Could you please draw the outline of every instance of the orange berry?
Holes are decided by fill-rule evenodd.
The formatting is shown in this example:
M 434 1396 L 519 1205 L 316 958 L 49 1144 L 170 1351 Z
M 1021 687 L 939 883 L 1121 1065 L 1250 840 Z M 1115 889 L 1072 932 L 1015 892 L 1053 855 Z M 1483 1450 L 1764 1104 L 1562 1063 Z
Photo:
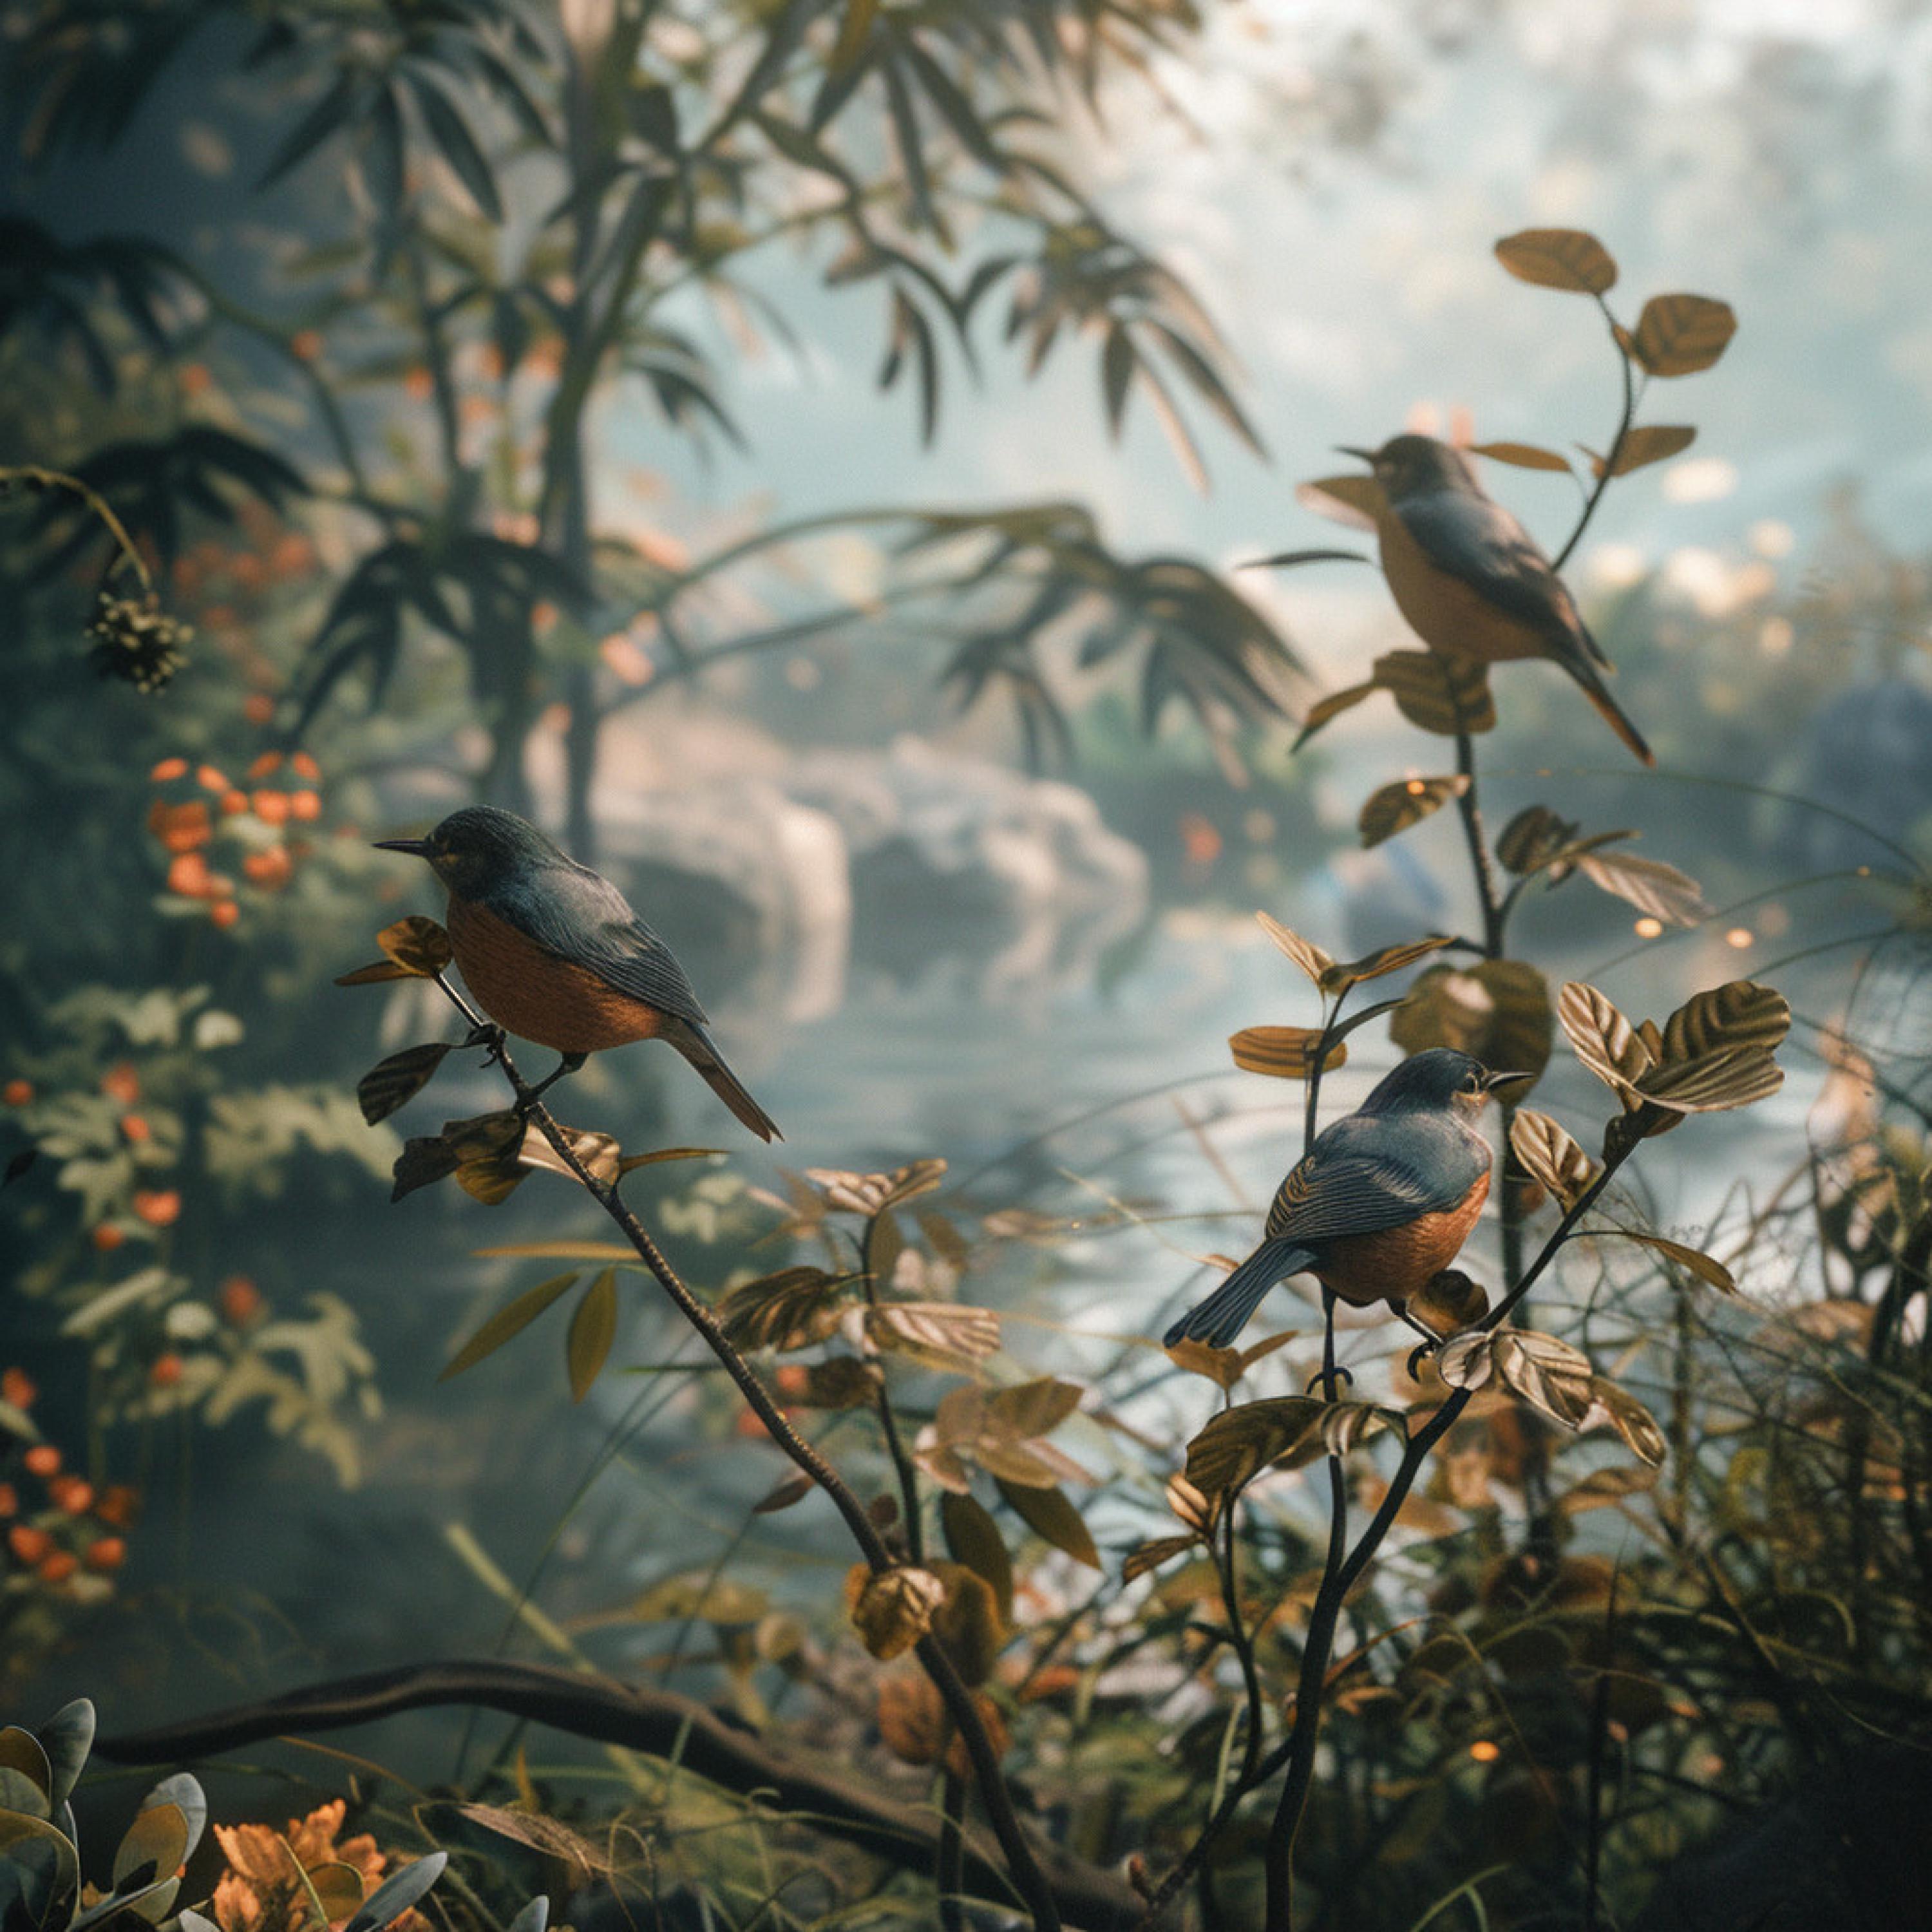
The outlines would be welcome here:
M 244 718 L 251 724 L 266 726 L 274 715 L 274 701 L 267 693 L 255 692 L 249 694 L 244 700 L 242 709 Z
M 207 842 L 212 836 L 212 824 L 206 802 L 196 800 L 178 806 L 167 806 L 158 801 L 148 815 L 148 827 L 158 836 L 165 849 L 175 853 L 189 851 Z
M 290 761 L 292 770 L 299 776 L 314 782 L 320 781 L 321 773 L 318 763 L 310 754 L 304 750 L 297 750 L 292 756 Z
M 148 1376 L 151 1384 L 158 1388 L 167 1388 L 178 1384 L 182 1378 L 184 1366 L 178 1354 L 170 1352 L 158 1357 L 150 1366 Z
M 184 776 L 188 770 L 188 762 L 184 758 L 176 756 L 163 759 L 152 768 L 150 776 L 152 781 L 158 783 L 170 782 Z
M 313 566 L 315 560 L 314 546 L 307 537 L 298 532 L 287 532 L 276 542 L 269 554 L 269 566 L 277 576 L 286 579 L 302 575 Z
M 49 1483 L 49 1496 L 56 1507 L 70 1515 L 81 1515 L 91 1509 L 95 1496 L 92 1484 L 77 1474 L 68 1474 Z
M 124 1106 L 131 1106 L 140 1096 L 140 1084 L 137 1072 L 131 1063 L 124 1060 L 117 1064 L 104 1076 L 100 1083 L 100 1091 Z
M 240 916 L 239 908 L 232 899 L 220 899 L 210 904 L 209 916 L 212 922 L 218 928 L 226 930 L 237 922 Z
M 294 792 L 289 798 L 289 812 L 296 820 L 314 821 L 321 817 L 322 803 L 319 794 L 313 790 L 304 789 Z
M 124 1231 L 113 1224 L 104 1222 L 94 1228 L 91 1238 L 93 1244 L 98 1250 L 105 1252 L 117 1249 L 126 1239 Z
M 222 1283 L 218 1294 L 223 1315 L 236 1327 L 246 1326 L 260 1312 L 262 1298 L 260 1289 L 250 1278 L 239 1274 L 230 1276 Z
M 283 764 L 283 754 L 280 751 L 269 750 L 260 754 L 248 766 L 247 776 L 253 782 L 272 776 Z
M 9 1530 L 8 1540 L 10 1547 L 20 1563 L 37 1564 L 52 1548 L 52 1538 L 44 1531 L 26 1524 L 16 1524 Z
M 252 806 L 255 816 L 269 825 L 280 825 L 285 823 L 290 814 L 290 801 L 286 794 L 270 790 L 258 790 L 253 795 Z
M 0 1094 L 7 1105 L 15 1106 L 25 1106 L 34 1099 L 34 1089 L 29 1082 L 17 1077 L 8 1081 Z
M 118 1527 L 127 1527 L 133 1520 L 139 1500 L 139 1493 L 131 1485 L 111 1485 L 96 1502 L 94 1514 L 102 1520 Z
M 553 628 L 558 620 L 560 614 L 556 604 L 547 600 L 539 600 L 532 607 L 530 617 L 532 631 L 537 636 L 542 637 Z
M 206 365 L 198 363 L 191 363 L 182 368 L 178 372 L 178 380 L 183 394 L 190 398 L 197 397 L 206 392 L 212 386 L 212 380 L 210 372 Z
M 25 1410 L 31 1408 L 38 1396 L 38 1387 L 24 1370 L 11 1365 L 0 1372 L 0 1399 L 17 1409 Z
M 242 588 L 251 590 L 260 588 L 267 579 L 267 568 L 262 560 L 250 553 L 242 552 L 236 555 L 231 563 L 231 573 L 236 584 Z
M 484 379 L 493 381 L 501 380 L 504 370 L 504 359 L 500 350 L 494 344 L 483 345 L 479 357 L 479 364 Z
M 288 849 L 278 845 L 247 855 L 242 861 L 242 871 L 251 882 L 267 890 L 276 889 L 286 883 L 292 874 L 292 865 Z
M 136 1144 L 146 1142 L 152 1138 L 152 1130 L 148 1122 L 140 1114 L 130 1113 L 122 1117 L 119 1124 L 122 1134 L 129 1142 Z
M 231 788 L 227 778 L 219 769 L 210 764 L 203 764 L 198 768 L 196 773 L 197 782 L 203 789 L 218 794 L 225 793 Z
M 59 1585 L 72 1576 L 79 1567 L 78 1559 L 70 1551 L 56 1550 L 46 1555 L 38 1564 L 38 1574 L 44 1582 L 50 1585 Z
M 22 1458 L 23 1465 L 29 1473 L 44 1478 L 52 1478 L 58 1473 L 62 1463 L 62 1454 L 58 1448 L 52 1444 L 40 1443 L 31 1446 L 25 1453 Z
M 250 808 L 248 794 L 238 790 L 232 790 L 224 794 L 220 802 L 220 810 L 224 817 L 237 815 L 245 812 Z
M 168 890 L 181 896 L 198 898 L 207 896 L 211 890 L 212 875 L 205 856 L 199 851 L 182 853 L 171 861 L 165 880 Z
M 312 328 L 304 328 L 297 332 L 290 340 L 290 346 L 291 352 L 297 358 L 310 362 L 319 357 L 323 347 L 323 340 L 319 332 Z
M 404 385 L 406 394 L 416 400 L 426 400 L 434 393 L 434 382 L 430 371 L 427 368 L 416 366 L 410 368 L 404 375 Z
M 17 1493 L 12 1484 L 0 1483 L 0 1520 L 17 1514 L 19 1506 Z
M 179 1218 L 182 1203 L 179 1192 L 176 1190 L 138 1190 L 133 1197 L 132 1205 L 135 1214 L 142 1220 L 158 1228 L 171 1226 Z
M 106 1572 L 119 1568 L 125 1560 L 126 1546 L 124 1540 L 118 1537 L 104 1537 L 89 1545 L 85 1552 L 83 1559 L 88 1568 L 97 1571 Z
M 769 1433 L 762 1421 L 755 1413 L 748 1408 L 740 1409 L 736 1418 L 734 1431 L 739 1436 L 752 1439 L 764 1439 Z
M 802 1364 L 786 1364 L 778 1366 L 773 1379 L 780 1394 L 795 1398 L 803 1396 L 810 1384 L 808 1371 Z

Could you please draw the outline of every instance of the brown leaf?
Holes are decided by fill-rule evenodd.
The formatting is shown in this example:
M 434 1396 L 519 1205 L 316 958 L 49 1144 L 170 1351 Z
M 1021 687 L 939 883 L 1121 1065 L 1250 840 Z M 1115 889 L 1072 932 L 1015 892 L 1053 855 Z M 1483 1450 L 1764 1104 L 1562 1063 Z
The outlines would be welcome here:
M 1000 1340 L 1000 1318 L 992 1311 L 967 1304 L 939 1302 L 892 1302 L 865 1310 L 865 1333 L 874 1346 L 940 1370 L 969 1369 L 998 1350 Z
M 1034 1531 L 1050 1544 L 1088 1567 L 1099 1570 L 1101 1566 L 1096 1545 L 1075 1506 L 1060 1490 L 1017 1485 L 996 1478 L 996 1485 L 1002 1498 Z
M 1622 475 L 1678 454 L 1694 441 L 1696 432 L 1694 426 L 1657 424 L 1635 427 L 1628 431 L 1618 447 L 1612 475 Z M 1604 472 L 1604 459 L 1592 453 L 1590 463 L 1593 476 L 1601 476 Z
M 1372 476 L 1353 472 L 1305 482 L 1295 487 L 1297 503 L 1318 514 L 1354 528 L 1372 531 L 1376 526 L 1376 520 L 1386 506 L 1382 488 Z
M 1180 1555 L 1201 1546 L 1202 1538 L 1193 1534 L 1163 1536 L 1144 1541 L 1129 1554 L 1122 1568 L 1123 1580 L 1129 1582 Z
M 1574 1204 L 1595 1177 L 1596 1165 L 1561 1125 L 1547 1114 L 1526 1108 L 1516 1113 L 1510 1127 L 1510 1144 L 1521 1166 L 1567 1208 Z
M 1500 1382 L 1541 1413 L 1573 1430 L 1581 1427 L 1594 1398 L 1594 1376 L 1587 1357 L 1568 1344 L 1540 1330 L 1523 1330 L 1506 1325 L 1490 1333 L 1491 1357 Z
M 1186 1476 L 1195 1490 L 1221 1508 L 1264 1469 L 1292 1454 L 1307 1460 L 1309 1454 L 1318 1452 L 1322 1402 L 1310 1396 L 1265 1399 L 1226 1410 L 1212 1418 L 1188 1444 Z
M 1474 659 L 1447 660 L 1427 651 L 1402 650 L 1386 654 L 1374 661 L 1374 683 L 1392 694 L 1401 713 L 1420 729 L 1451 737 L 1464 730 L 1477 734 L 1493 730 L 1498 719 L 1484 664 Z
M 1494 1071 L 1540 1075 L 1550 1058 L 1553 1032 L 1547 984 L 1538 970 L 1523 962 L 1484 960 L 1468 968 L 1439 964 L 1420 976 L 1406 999 L 1390 1018 L 1390 1037 L 1408 1054 L 1442 1046 L 1470 1054 Z
M 434 1042 L 413 1047 L 386 1058 L 361 1078 L 357 1088 L 358 1101 L 366 1122 L 373 1126 L 395 1112 L 426 1084 L 453 1046 L 451 1042 Z
M 575 1283 L 579 1275 L 574 1271 L 552 1278 L 523 1293 L 481 1325 L 447 1364 L 437 1378 L 439 1382 L 448 1380 L 486 1358 L 537 1318 Z
M 1544 806 L 1532 805 L 1516 813 L 1504 827 L 1496 843 L 1496 857 L 1508 872 L 1520 877 L 1540 869 L 1574 837 L 1578 828 Z
M 815 1266 L 802 1265 L 782 1270 L 731 1289 L 716 1307 L 716 1316 L 729 1342 L 746 1352 L 769 1348 L 783 1352 L 823 1341 L 837 1328 L 844 1289 L 856 1277 L 834 1275 Z
M 596 1179 L 608 1186 L 614 1184 L 622 1170 L 620 1148 L 614 1137 L 600 1131 L 574 1130 L 560 1123 L 561 1133 L 579 1163 Z M 550 1172 L 573 1180 L 578 1178 L 541 1129 L 532 1123 L 524 1134 L 517 1157 L 518 1165 L 526 1170 Z
M 1293 748 L 1298 751 L 1306 741 L 1335 718 L 1364 702 L 1380 688 L 1374 680 L 1335 692 L 1310 706 L 1304 716 L 1301 728 Z
M 1012 1612 L 1013 1578 L 1010 1558 L 998 1526 L 990 1512 L 970 1494 L 946 1493 L 940 1498 L 940 1523 L 948 1549 L 953 1558 L 982 1577 L 992 1588 L 1002 1619 L 1010 1622 Z
M 1615 1227 L 1604 1227 L 1589 1229 L 1592 1236 L 1616 1236 L 1638 1242 L 1679 1264 L 1705 1282 L 1730 1295 L 1739 1292 L 1734 1277 L 1724 1265 L 1701 1250 L 1648 1232 Z
M 1231 1388 L 1244 1370 L 1240 1352 L 1232 1348 L 1217 1348 L 1192 1340 L 1185 1339 L 1166 1346 L 1165 1352 L 1176 1366 L 1187 1372 L 1205 1377 L 1224 1390 Z
M 1287 928 L 1263 910 L 1256 912 L 1256 919 L 1272 942 L 1318 986 L 1334 963 L 1331 956 Z
M 786 1399 L 802 1407 L 838 1412 L 875 1405 L 883 1384 L 883 1372 L 878 1364 L 856 1356 L 841 1354 L 813 1364 L 806 1370 L 803 1390 Z
M 1082 1386 L 1048 1376 L 1001 1388 L 986 1396 L 983 1433 L 1006 1441 L 1046 1436 L 1078 1409 L 1084 1392 Z
M 815 1168 L 805 1170 L 808 1178 L 818 1186 L 829 1208 L 869 1216 L 938 1188 L 946 1171 L 946 1162 L 937 1158 L 919 1160 L 886 1173 Z
M 1696 882 L 1672 866 L 1623 852 L 1592 851 L 1578 856 L 1576 868 L 1600 889 L 1626 900 L 1644 914 L 1672 926 L 1692 926 L 1708 915 L 1709 910 Z
M 991 1676 L 1006 1636 L 994 1590 L 988 1580 L 962 1562 L 939 1561 L 929 1566 L 944 1586 L 945 1594 L 932 1618 L 932 1633 L 968 1686 L 976 1688 Z
M 722 1156 L 726 1150 L 715 1148 L 693 1147 L 679 1147 L 654 1150 L 622 1158 L 616 1166 L 620 1175 L 652 1165 L 693 1159 Z
M 410 976 L 434 977 L 451 964 L 452 953 L 448 934 L 439 922 L 423 915 L 409 915 L 386 928 L 376 935 L 378 945 L 390 961 Z
M 1331 994 L 1339 994 L 1360 982 L 1389 974 L 1454 943 L 1452 935 L 1435 934 L 1416 941 L 1400 943 L 1384 946 L 1355 960 L 1331 964 L 1322 976 L 1322 991 Z
M 1737 980 L 1699 992 L 1670 1016 L 1662 1031 L 1660 1059 L 1670 1064 L 1682 1064 L 1720 1048 L 1752 1047 L 1768 1054 L 1783 1042 L 1791 1023 L 1790 1009 L 1781 994 L 1750 980 Z
M 1595 237 L 1584 231 L 1558 228 L 1522 230 L 1495 243 L 1496 256 L 1510 273 L 1527 283 L 1562 290 L 1602 296 L 1616 284 L 1618 272 L 1614 259 Z
M 1783 1071 L 1766 1052 L 1754 1047 L 1729 1048 L 1651 1071 L 1637 1084 L 1642 1099 L 1678 1113 L 1732 1110 L 1768 1096 L 1782 1086 Z
M 1228 1043 L 1235 1065 L 1244 1070 L 1277 1078 L 1305 1078 L 1313 1070 L 1315 1046 L 1322 1036 L 1318 1030 L 1290 1026 L 1258 1026 L 1243 1029 L 1229 1037 Z M 1346 1045 L 1339 1042 L 1331 1047 L 1322 1062 L 1324 1072 L 1343 1065 L 1348 1055 Z
M 1661 1429 L 1646 1406 L 1606 1377 L 1594 1376 L 1590 1383 L 1593 1400 L 1580 1426 L 1588 1428 L 1606 1422 L 1640 1459 L 1652 1468 L 1660 1466 L 1667 1455 L 1668 1442 Z
M 1605 994 L 1585 982 L 1571 982 L 1562 987 L 1557 1004 L 1557 1016 L 1579 1059 L 1586 1068 L 1623 1097 L 1634 1094 L 1636 1083 L 1652 1064 L 1654 1055 L 1628 1020 Z
M 607 1852 L 548 1816 L 524 1810 L 514 1810 L 463 1802 L 453 1808 L 460 1815 L 495 1835 L 524 1846 L 562 1864 L 568 1876 L 566 1882 L 570 1892 L 580 1890 L 596 1877 L 609 1875 L 613 1868 Z
M 791 1508 L 805 1498 L 815 1486 L 814 1479 L 803 1471 L 793 1468 L 751 1508 L 754 1514 L 775 1514 Z
M 420 976 L 387 958 L 365 965 L 334 978 L 334 985 L 345 987 L 392 982 L 407 977 Z
M 1569 472 L 1572 468 L 1568 459 L 1556 451 L 1514 441 L 1502 441 L 1470 446 L 1466 453 L 1499 461 L 1512 466 L 1543 471 Z
M 1727 303 L 1690 294 L 1672 293 L 1652 297 L 1644 306 L 1630 344 L 1636 358 L 1652 376 L 1673 377 L 1698 372 L 1712 366 L 1721 356 L 1736 328 L 1736 314 Z
M 1412 778 L 1386 784 L 1372 794 L 1364 805 L 1358 818 L 1358 829 L 1364 848 L 1371 848 L 1422 821 L 1447 803 L 1468 792 L 1471 780 L 1466 773 L 1430 778 Z
M 929 1569 L 902 1564 L 876 1574 L 860 1564 L 848 1574 L 847 1591 L 849 1616 L 866 1650 L 876 1658 L 888 1661 L 914 1647 L 928 1632 L 946 1592 L 943 1582 Z

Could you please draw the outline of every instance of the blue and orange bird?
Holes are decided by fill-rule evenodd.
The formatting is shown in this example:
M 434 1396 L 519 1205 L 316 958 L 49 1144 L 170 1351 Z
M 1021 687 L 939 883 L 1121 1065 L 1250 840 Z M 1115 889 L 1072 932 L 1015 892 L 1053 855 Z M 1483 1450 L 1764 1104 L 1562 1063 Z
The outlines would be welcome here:
M 1372 450 L 1342 446 L 1341 452 L 1370 463 L 1382 496 L 1376 519 L 1383 572 L 1402 616 L 1425 644 L 1443 657 L 1492 662 L 1539 657 L 1552 660 L 1576 681 L 1622 740 L 1648 766 L 1655 760 L 1643 737 L 1606 688 L 1602 674 L 1612 667 L 1583 623 L 1574 599 L 1550 560 L 1519 521 L 1484 492 L 1468 458 L 1452 446 L 1426 436 L 1406 433 Z
M 570 859 L 552 840 L 520 816 L 493 806 L 472 806 L 449 814 L 424 838 L 377 842 L 378 848 L 424 857 L 448 890 L 447 928 L 455 963 L 482 1010 L 506 1031 L 560 1053 L 561 1064 L 536 1090 L 578 1069 L 590 1052 L 644 1039 L 662 1038 L 686 1058 L 740 1121 L 766 1142 L 781 1137 L 778 1128 L 724 1063 L 706 1032 L 706 1017 L 679 961 L 608 880 Z
M 1273 1285 L 1296 1274 L 1312 1274 L 1332 1294 L 1360 1308 L 1385 1300 L 1397 1311 L 1451 1263 L 1474 1226 L 1490 1189 L 1493 1151 L 1476 1122 L 1495 1090 L 1527 1076 L 1490 1071 L 1461 1052 L 1438 1047 L 1406 1058 L 1378 1083 L 1356 1112 L 1328 1126 L 1283 1181 L 1270 1207 L 1262 1242 L 1212 1294 L 1177 1321 L 1163 1337 L 1168 1347 L 1184 1340 L 1228 1347 Z

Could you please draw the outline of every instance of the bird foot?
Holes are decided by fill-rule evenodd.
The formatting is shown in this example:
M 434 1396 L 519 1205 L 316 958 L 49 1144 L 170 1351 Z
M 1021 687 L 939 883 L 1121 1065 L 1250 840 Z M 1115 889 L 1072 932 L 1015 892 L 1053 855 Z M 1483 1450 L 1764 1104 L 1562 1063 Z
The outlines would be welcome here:
M 1406 1371 L 1411 1381 L 1419 1380 L 1419 1370 L 1421 1364 L 1433 1358 L 1442 1346 L 1441 1340 L 1438 1338 L 1419 1344 L 1411 1351 L 1406 1361 Z
M 1354 1379 L 1352 1371 L 1344 1366 L 1336 1364 L 1332 1372 L 1333 1380 L 1352 1389 Z M 1325 1370 L 1316 1373 L 1306 1384 L 1306 1393 L 1312 1394 L 1319 1388 L 1326 1391 L 1326 1385 L 1330 1379 L 1330 1372 Z
M 484 1022 L 474 1027 L 463 1043 L 465 1047 L 482 1047 L 493 1058 L 500 1054 L 505 1045 L 506 1036 L 502 1028 L 492 1023 Z

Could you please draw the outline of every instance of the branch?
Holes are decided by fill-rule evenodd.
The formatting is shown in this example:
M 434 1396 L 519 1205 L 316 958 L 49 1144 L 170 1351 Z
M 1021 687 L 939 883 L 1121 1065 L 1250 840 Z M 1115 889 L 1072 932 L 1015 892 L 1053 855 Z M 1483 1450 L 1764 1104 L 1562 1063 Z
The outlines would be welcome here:
M 596 1178 L 579 1159 L 569 1139 L 511 1060 L 500 1030 L 491 1028 L 441 973 L 436 982 L 473 1025 L 494 1035 L 488 1050 L 516 1094 L 519 1112 L 542 1132 L 566 1168 L 617 1226 L 684 1317 L 706 1342 L 777 1445 L 831 1498 L 870 1569 L 879 1574 L 894 1568 L 893 1559 L 858 1497 L 819 1450 L 799 1434 L 704 1304 L 698 1300 L 614 1187 Z M 917 1660 L 935 1687 L 967 1748 L 981 1798 L 1009 1865 L 1013 1884 L 1024 1899 L 1037 1932 L 1058 1932 L 1060 1923 L 1056 1901 L 1021 1827 L 985 1724 L 967 1687 L 938 1641 L 928 1634 L 916 1646 Z
M 322 1683 L 174 1725 L 97 1742 L 97 1755 L 117 1763 L 158 1764 L 206 1758 L 292 1733 L 307 1735 L 368 1724 L 410 1710 L 450 1706 L 482 1707 L 573 1735 L 668 1759 L 720 1786 L 790 1814 L 910 1871 L 933 1869 L 945 1829 L 929 1806 L 903 1803 L 880 1794 L 874 1784 L 835 1776 L 820 1754 L 802 1762 L 771 1749 L 733 1717 L 676 1693 L 532 1664 L 494 1660 L 451 1660 L 412 1665 Z M 1070 1924 L 1095 1932 L 1124 1932 L 1139 1914 L 1140 1900 L 1122 1879 L 1044 1844 L 1054 1899 Z M 1007 1897 L 1006 1875 L 993 1846 L 979 1834 L 962 1833 L 964 1877 L 978 1896 Z

